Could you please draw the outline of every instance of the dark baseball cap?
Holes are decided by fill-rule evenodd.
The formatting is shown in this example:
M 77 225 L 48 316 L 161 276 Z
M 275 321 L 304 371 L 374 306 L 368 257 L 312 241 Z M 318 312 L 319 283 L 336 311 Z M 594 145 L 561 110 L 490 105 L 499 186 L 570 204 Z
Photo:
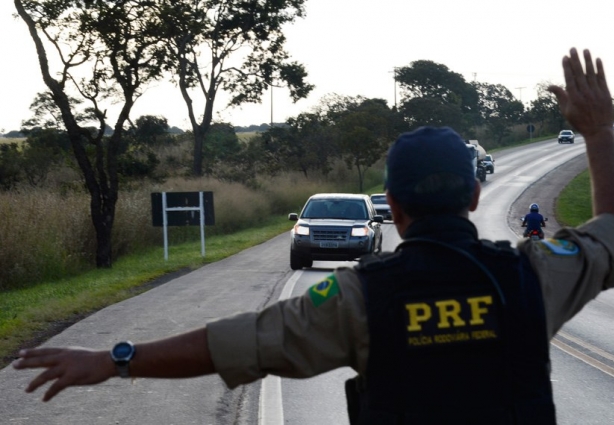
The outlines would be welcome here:
M 390 148 L 386 159 L 385 188 L 398 203 L 420 206 L 437 211 L 457 208 L 459 204 L 459 197 L 462 197 L 461 204 L 468 203 L 469 195 L 473 194 L 476 182 L 472 155 L 465 141 L 452 129 L 448 127 L 421 127 L 416 130 L 401 134 Z M 430 177 L 437 176 L 454 175 L 460 177 L 458 187 L 436 190 L 432 193 L 428 193 L 416 186 Z

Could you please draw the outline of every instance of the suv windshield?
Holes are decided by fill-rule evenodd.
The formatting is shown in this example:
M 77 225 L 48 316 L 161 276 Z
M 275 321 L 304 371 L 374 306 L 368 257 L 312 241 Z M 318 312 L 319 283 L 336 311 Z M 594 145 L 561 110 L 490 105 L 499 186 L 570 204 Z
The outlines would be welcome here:
M 332 199 L 316 199 L 310 201 L 303 212 L 302 217 L 307 219 L 312 218 L 316 218 L 349 219 L 367 219 L 367 212 L 365 204 L 363 201 L 354 200 Z

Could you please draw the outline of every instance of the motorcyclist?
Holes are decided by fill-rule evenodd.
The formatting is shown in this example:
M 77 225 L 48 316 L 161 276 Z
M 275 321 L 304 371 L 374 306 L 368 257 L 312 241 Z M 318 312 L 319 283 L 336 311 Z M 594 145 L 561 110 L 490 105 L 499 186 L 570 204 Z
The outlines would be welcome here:
M 530 213 L 526 214 L 522 222 L 522 227 L 526 227 L 523 236 L 527 238 L 532 231 L 537 231 L 540 239 L 544 239 L 544 233 L 542 227 L 546 226 L 544 218 L 539 212 L 539 208 L 538 204 L 534 203 L 530 205 Z

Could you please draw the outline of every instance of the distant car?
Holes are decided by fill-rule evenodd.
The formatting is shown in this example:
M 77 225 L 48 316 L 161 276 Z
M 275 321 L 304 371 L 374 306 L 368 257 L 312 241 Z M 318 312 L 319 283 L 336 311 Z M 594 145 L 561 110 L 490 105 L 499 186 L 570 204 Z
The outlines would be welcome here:
M 387 202 L 386 195 L 382 193 L 372 194 L 370 198 L 374 206 L 377 213 L 378 214 L 383 216 L 384 220 L 392 220 L 392 215 L 390 207 Z
M 564 143 L 574 143 L 575 135 L 572 130 L 562 130 L 559 134 L 558 138 L 558 142 L 559 144 Z
M 333 193 L 312 195 L 307 201 L 300 214 L 290 213 L 288 219 L 296 222 L 291 232 L 290 263 L 291 269 L 296 270 L 306 267 L 311 267 L 314 260 L 323 261 L 349 261 L 358 259 L 361 255 L 381 251 L 382 247 L 382 229 L 383 217 L 377 213 L 368 195 Z
M 483 164 L 485 168 L 487 173 L 493 174 L 494 172 L 494 163 L 495 161 L 491 154 L 487 154 L 483 160 Z

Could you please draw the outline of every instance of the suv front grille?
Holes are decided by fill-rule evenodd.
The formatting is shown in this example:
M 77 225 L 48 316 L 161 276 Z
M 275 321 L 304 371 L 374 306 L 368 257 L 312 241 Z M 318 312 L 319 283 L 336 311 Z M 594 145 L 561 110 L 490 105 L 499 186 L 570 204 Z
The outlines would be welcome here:
M 348 231 L 346 230 L 313 230 L 313 241 L 344 241 L 347 239 Z

